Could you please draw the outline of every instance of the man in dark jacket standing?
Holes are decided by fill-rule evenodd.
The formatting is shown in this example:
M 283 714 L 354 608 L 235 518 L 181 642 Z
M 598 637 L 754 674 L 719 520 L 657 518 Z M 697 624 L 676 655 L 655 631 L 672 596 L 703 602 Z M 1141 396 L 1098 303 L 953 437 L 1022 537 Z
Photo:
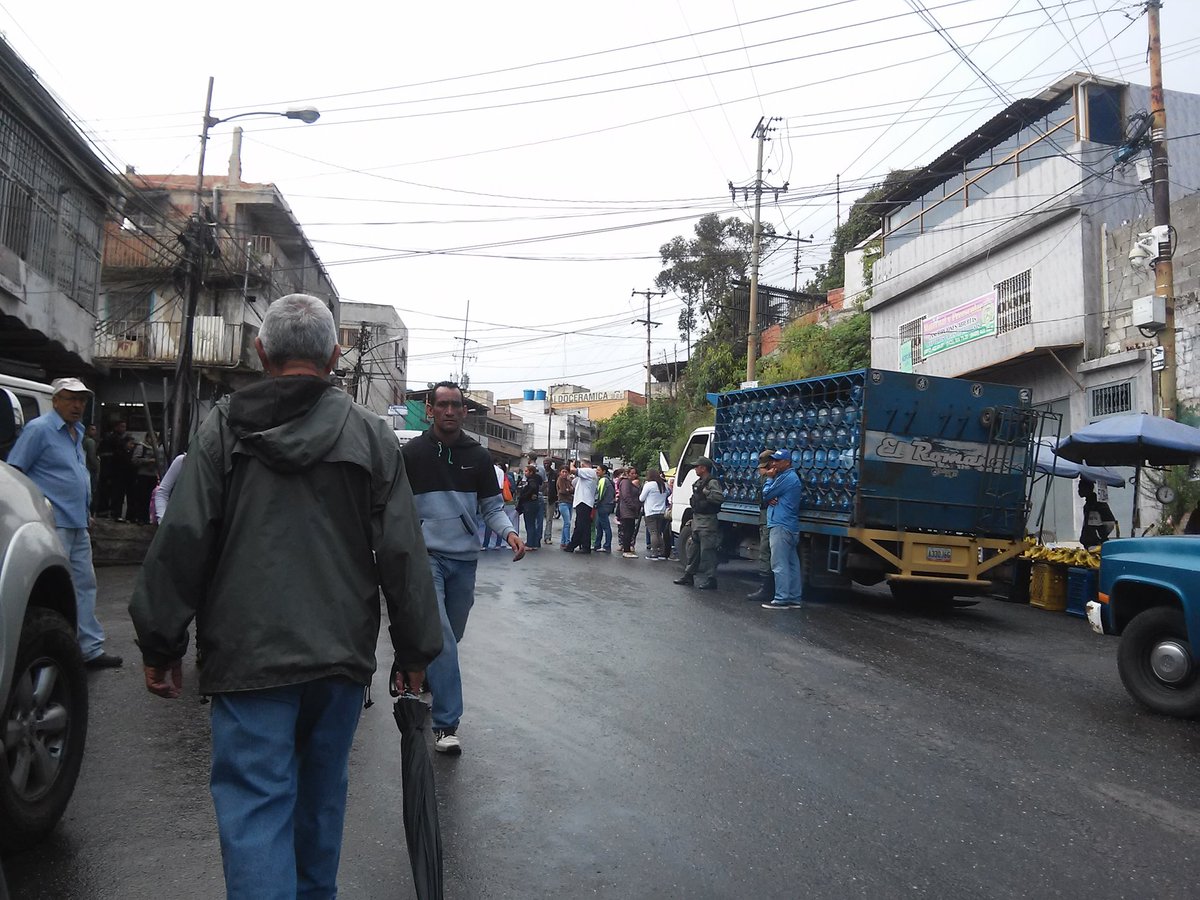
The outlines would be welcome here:
M 717 551 L 719 542 L 718 516 L 724 497 L 724 490 L 719 480 L 711 474 L 713 463 L 708 457 L 698 457 L 693 464 L 697 476 L 690 502 L 692 513 L 692 538 L 682 552 L 686 554 L 687 561 L 684 574 L 673 582 L 680 585 L 694 585 L 699 590 L 715 590 L 717 586 L 715 575 L 718 559 Z
M 476 516 L 481 514 L 487 526 L 509 544 L 516 562 L 524 556 L 526 548 L 505 513 L 503 497 L 489 453 L 462 430 L 466 402 L 461 388 L 453 382 L 442 382 L 432 387 L 425 410 L 432 423 L 430 429 L 407 443 L 402 452 L 414 489 L 440 613 L 444 649 L 428 668 L 427 676 L 432 696 L 432 719 L 435 751 L 455 756 L 462 753 L 457 731 L 464 711 L 458 650 L 473 603 L 480 545 L 476 538 Z
M 553 545 L 553 526 L 554 516 L 557 510 L 558 499 L 557 490 L 557 474 L 554 468 L 553 461 L 547 457 L 543 462 L 543 470 L 544 486 L 543 491 L 545 508 L 543 521 L 544 527 L 543 542 Z
M 612 536 L 611 517 L 613 513 L 616 499 L 616 490 L 615 483 L 605 464 L 596 465 L 597 477 L 595 519 L 596 523 L 593 550 L 599 552 L 611 553 Z
M 348 782 L 348 758 L 366 687 L 372 679 L 380 620 L 380 587 L 388 608 L 396 685 L 419 689 L 424 669 L 442 650 L 437 603 L 405 467 L 396 440 L 382 419 L 359 407 L 326 379 L 340 355 L 333 318 L 322 300 L 294 293 L 271 304 L 254 345 L 269 376 L 219 402 L 193 440 L 166 516 L 152 543 L 129 607 L 143 655 L 147 689 L 164 698 L 180 697 L 189 623 L 196 618 L 201 693 L 212 695 L 212 791 L 219 830 L 228 898 L 334 897 Z
M 543 480 L 534 464 L 530 463 L 525 470 L 525 479 L 519 490 L 518 499 L 518 511 L 523 517 L 526 530 L 526 546 L 528 550 L 536 550 L 540 548 L 542 535 L 542 523 L 540 514 L 544 508 L 542 497 Z

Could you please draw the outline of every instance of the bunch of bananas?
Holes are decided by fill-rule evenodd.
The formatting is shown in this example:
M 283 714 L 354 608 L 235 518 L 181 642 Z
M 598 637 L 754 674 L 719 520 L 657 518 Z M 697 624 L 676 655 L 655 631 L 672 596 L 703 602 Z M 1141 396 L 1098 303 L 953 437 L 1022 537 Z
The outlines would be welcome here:
M 1028 559 L 1082 568 L 1096 569 L 1100 568 L 1100 556 L 1098 550 L 1091 550 L 1080 548 L 1052 548 L 1039 544 L 1032 538 L 1026 538 L 1026 549 L 1022 556 Z

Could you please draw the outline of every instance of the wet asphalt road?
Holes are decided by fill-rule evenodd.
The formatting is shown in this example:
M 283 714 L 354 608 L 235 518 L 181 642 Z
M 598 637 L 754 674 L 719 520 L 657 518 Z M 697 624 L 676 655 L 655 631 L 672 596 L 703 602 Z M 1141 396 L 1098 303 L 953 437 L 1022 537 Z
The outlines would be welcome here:
M 1082 620 L 994 601 L 939 616 L 904 610 L 876 591 L 794 612 L 768 612 L 740 599 L 750 585 L 746 563 L 723 567 L 721 592 L 701 593 L 671 585 L 677 565 L 601 555 L 569 556 L 550 546 L 515 565 L 507 552 L 482 555 L 477 603 L 463 644 L 466 702 L 461 759 L 436 759 L 449 896 L 454 898 L 1195 897 L 1200 877 L 1200 725 L 1144 714 L 1127 698 L 1115 673 L 1115 639 L 1093 637 Z M 5 863 L 14 899 L 221 897 L 219 849 L 207 790 L 208 708 L 197 703 L 193 671 L 185 699 L 172 703 L 145 694 L 136 664 L 94 675 L 89 751 L 71 808 L 49 843 Z M 340 883 L 343 898 L 412 897 L 400 818 L 398 737 L 385 701 L 365 712 L 357 737 Z M 101 615 L 114 650 L 137 662 L 125 606 L 135 569 L 101 570 Z M 387 698 L 382 675 L 375 696 Z

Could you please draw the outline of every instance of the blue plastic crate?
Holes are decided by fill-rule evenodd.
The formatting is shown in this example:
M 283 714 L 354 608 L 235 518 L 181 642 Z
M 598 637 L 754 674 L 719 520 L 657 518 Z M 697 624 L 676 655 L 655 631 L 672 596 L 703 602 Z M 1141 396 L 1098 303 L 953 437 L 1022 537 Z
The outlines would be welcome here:
M 1079 617 L 1086 617 L 1086 604 L 1097 598 L 1097 570 L 1087 568 L 1071 567 L 1068 571 L 1067 600 L 1066 613 Z

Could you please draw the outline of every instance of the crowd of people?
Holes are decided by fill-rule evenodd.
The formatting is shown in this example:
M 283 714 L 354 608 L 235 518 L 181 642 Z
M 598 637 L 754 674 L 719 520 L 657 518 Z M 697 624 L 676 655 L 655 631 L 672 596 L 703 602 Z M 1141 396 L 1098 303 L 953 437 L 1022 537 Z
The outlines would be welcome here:
M 465 709 L 458 651 L 474 603 L 478 555 L 493 545 L 511 550 L 514 562 L 556 539 L 565 552 L 612 553 L 613 535 L 622 558 L 635 558 L 641 530 L 648 560 L 674 558 L 670 518 L 673 484 L 659 469 L 609 468 L 587 460 L 529 462 L 518 470 L 497 462 L 463 430 L 466 396 L 452 381 L 435 384 L 426 402 L 431 428 L 401 447 L 383 419 L 358 406 L 328 380 L 340 354 L 332 316 L 322 300 L 300 293 L 279 299 L 267 310 L 255 346 L 267 377 L 217 402 L 191 443 L 193 452 L 175 459 L 159 481 L 164 462 L 154 437 L 138 442 L 119 421 L 102 438 L 81 422 L 92 392 L 76 378 L 54 382 L 53 410 L 26 426 L 8 458 L 42 488 L 50 500 L 75 583 L 80 650 L 89 668 L 119 668 L 122 658 L 106 652 L 104 632 L 96 618 L 89 531 L 92 502 L 116 519 L 162 519 L 129 602 L 147 691 L 175 700 L 183 693 L 183 662 L 196 616 L 199 690 L 211 700 L 212 767 L 210 781 L 229 896 L 334 896 L 353 737 L 375 667 L 383 594 L 394 659 L 388 682 L 394 695 L 430 693 L 434 750 L 457 757 L 463 751 L 458 731 Z M 785 450 L 762 460 L 773 588 L 770 609 L 800 605 L 796 511 L 798 483 Z M 724 494 L 711 460 L 701 457 L 691 498 L 693 535 L 681 584 L 716 588 L 717 515 Z
M 560 550 L 584 554 L 613 552 L 613 520 L 615 516 L 617 551 L 622 558 L 638 558 L 637 539 L 644 522 L 645 559 L 659 561 L 673 558 L 673 540 L 670 525 L 670 502 L 673 486 L 658 468 L 649 468 L 644 481 L 635 467 L 611 469 L 603 463 L 594 464 L 588 459 L 560 461 L 545 457 L 539 465 L 532 460 L 520 470 L 501 462 L 492 463 L 504 498 L 514 497 L 511 521 L 515 531 L 524 528 L 526 550 L 554 545 L 557 522 Z M 478 523 L 481 549 L 505 549 L 485 523 Z

